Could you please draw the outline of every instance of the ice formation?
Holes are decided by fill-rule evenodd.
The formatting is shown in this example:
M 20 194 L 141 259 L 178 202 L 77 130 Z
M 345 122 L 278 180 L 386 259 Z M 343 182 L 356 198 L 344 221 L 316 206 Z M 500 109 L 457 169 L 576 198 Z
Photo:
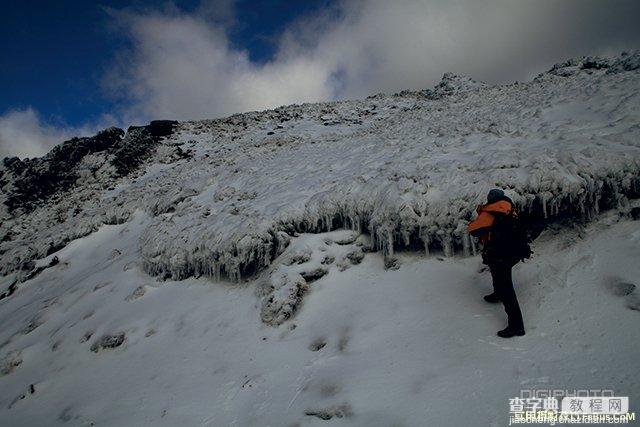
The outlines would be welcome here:
M 294 315 L 302 301 L 304 294 L 308 291 L 310 283 L 326 275 L 334 265 L 339 271 L 344 271 L 352 265 L 360 263 L 364 257 L 364 253 L 369 243 L 366 238 L 354 231 L 339 230 L 327 233 L 311 234 L 302 235 L 292 238 L 292 242 L 263 275 L 258 291 L 262 297 L 261 318 L 264 323 L 274 326 L 280 325 Z
M 627 207 L 628 199 L 640 197 L 640 52 L 609 58 L 584 58 L 559 64 L 528 82 L 491 86 L 448 73 L 434 89 L 373 96 L 363 100 L 285 106 L 273 110 L 238 114 L 227 118 L 170 124 L 170 131 L 144 139 L 149 129 L 132 128 L 110 148 L 84 152 L 69 167 L 75 172 L 59 186 L 35 198 L 29 209 L 3 209 L 0 230 L 0 271 L 4 276 L 2 290 L 25 278 L 37 268 L 34 261 L 97 229 L 102 224 L 127 222 L 138 209 L 152 217 L 140 240 L 143 267 L 150 275 L 176 279 L 202 275 L 224 277 L 237 281 L 265 270 L 285 250 L 296 233 L 318 233 L 344 228 L 369 235 L 372 249 L 382 251 L 391 263 L 398 247 L 442 252 L 446 255 L 475 253 L 474 241 L 466 234 L 466 224 L 490 187 L 503 187 L 530 221 L 568 216 L 590 220 L 602 209 Z M 2 200 L 15 200 L 21 176 L 9 158 L 0 165 Z M 304 289 L 304 283 L 294 280 L 283 289 Z M 141 151 L 130 142 L 141 138 L 148 142 Z M 51 171 L 51 162 L 38 166 Z

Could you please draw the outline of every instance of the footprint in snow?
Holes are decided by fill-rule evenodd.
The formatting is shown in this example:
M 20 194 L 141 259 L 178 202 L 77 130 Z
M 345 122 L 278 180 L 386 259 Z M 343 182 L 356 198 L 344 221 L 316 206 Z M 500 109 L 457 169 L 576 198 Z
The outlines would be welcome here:
M 627 301 L 627 307 L 632 310 L 636 311 L 640 311 L 640 297 L 638 294 L 634 293 L 635 294 L 628 295 L 626 299 Z
M 125 298 L 125 300 L 129 302 L 139 298 L 145 295 L 146 291 L 146 287 L 144 286 L 138 286 L 134 291 Z
M 88 331 L 81 337 L 79 342 L 82 343 L 87 342 L 92 337 L 94 332 L 92 331 Z
M 308 347 L 310 351 L 314 351 L 314 352 L 318 351 L 326 346 L 326 340 L 323 338 L 319 338 L 315 340 Z
M 101 350 L 106 349 L 110 349 L 115 348 L 121 346 L 124 342 L 126 337 L 125 332 L 121 332 L 113 335 L 107 334 L 103 335 L 101 338 L 93 343 L 90 349 L 91 351 L 96 353 Z
M 342 404 L 322 409 L 309 409 L 305 410 L 305 415 L 309 416 L 313 416 L 323 420 L 329 420 L 334 417 L 339 418 L 347 418 L 352 416 L 353 414 L 351 407 L 347 402 Z
M 634 311 L 640 311 L 640 295 L 636 291 L 636 285 L 632 283 L 618 280 L 615 279 L 606 284 L 608 288 L 612 294 L 619 297 L 623 297 L 625 299 L 627 308 L 628 308 Z
M 348 344 L 350 339 L 349 332 L 349 328 L 346 328 L 341 332 L 340 337 L 338 343 L 338 349 L 339 351 L 344 353 L 347 349 Z
M 30 333 L 34 330 L 36 329 L 43 324 L 44 324 L 44 320 L 41 315 L 37 315 L 31 319 L 27 325 L 23 328 L 22 332 L 25 336 L 26 335 Z
M 17 367 L 21 365 L 23 361 L 22 359 L 22 355 L 20 351 L 15 350 L 6 354 L 4 358 L 0 359 L 0 377 L 7 375 L 14 371 Z
M 616 278 L 612 278 L 607 281 L 606 286 L 611 293 L 616 296 L 627 296 L 631 294 L 635 291 L 636 287 L 633 283 L 628 282 L 620 280 Z
M 95 285 L 93 290 L 94 292 L 111 284 L 113 282 L 109 281 L 104 281 L 106 282 L 102 282 L 96 285 Z
M 25 399 L 28 396 L 35 394 L 36 390 L 34 384 L 30 384 L 27 388 L 26 392 L 19 395 L 14 399 L 8 407 L 8 409 L 10 409 L 18 402 Z

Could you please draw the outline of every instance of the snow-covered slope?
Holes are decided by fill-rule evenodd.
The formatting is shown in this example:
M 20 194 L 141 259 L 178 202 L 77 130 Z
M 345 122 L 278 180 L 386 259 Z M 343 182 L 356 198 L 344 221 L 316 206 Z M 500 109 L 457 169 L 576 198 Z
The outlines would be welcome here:
M 3 209 L 0 213 L 0 416 L 16 425 L 71 422 L 78 424 L 294 425 L 321 422 L 324 416 L 352 425 L 423 425 L 426 416 L 435 416 L 434 425 L 461 424 L 470 413 L 500 425 L 506 418 L 506 400 L 525 386 L 616 388 L 623 395 L 640 396 L 637 384 L 627 373 L 636 372 L 638 295 L 634 289 L 639 251 L 638 223 L 627 219 L 637 214 L 640 188 L 640 52 L 609 58 L 585 58 L 561 63 L 529 82 L 493 87 L 449 72 L 434 89 L 334 103 L 296 105 L 198 122 L 158 122 L 124 131 L 111 128 L 94 137 L 70 140 L 38 160 L 5 159 L 0 167 Z M 504 187 L 530 223 L 594 223 L 574 229 L 550 228 L 536 241 L 535 258 L 516 272 L 528 334 L 508 345 L 493 338 L 504 316 L 499 307 L 487 306 L 480 299 L 490 280 L 477 272 L 474 243 L 465 226 L 489 188 Z M 569 365 L 575 346 L 590 356 Z M 473 403 L 460 410 L 454 396 Z M 603 366 L 613 356 L 618 368 Z M 603 220 L 599 212 L 613 208 Z
M 5 426 L 61 425 L 318 426 L 328 424 L 321 417 L 332 416 L 329 425 L 380 426 L 507 425 L 508 399 L 519 395 L 520 389 L 614 389 L 618 395 L 629 395 L 634 409 L 640 398 L 638 350 L 640 295 L 633 285 L 640 276 L 640 231 L 637 221 L 621 220 L 615 213 L 584 228 L 547 230 L 536 242 L 536 258 L 515 268 L 514 278 L 527 326 L 527 336 L 507 341 L 494 335 L 504 324 L 503 308 L 481 300 L 491 287 L 489 273 L 479 273 L 479 259 L 427 257 L 401 252 L 399 270 L 385 270 L 381 253 L 366 253 L 361 263 L 343 271 L 335 264 L 327 265 L 328 274 L 314 282 L 296 317 L 276 328 L 260 322 L 260 299 L 253 284 L 213 283 L 206 278 L 159 282 L 140 270 L 138 237 L 153 219 L 140 211 L 127 224 L 102 226 L 97 232 L 75 241 L 54 255 L 61 261 L 24 285 L 11 297 L 0 302 L 0 418 Z M 302 234 L 292 244 L 332 240 L 324 249 L 334 251 L 338 235 Z M 99 348 L 102 336 L 124 336 L 116 348 Z M 53 254 L 39 263 L 47 265 Z
M 569 215 L 590 218 L 602 208 L 624 207 L 627 197 L 639 197 L 640 131 L 640 52 L 606 60 L 585 59 L 560 64 L 530 82 L 491 87 L 448 74 L 435 89 L 392 96 L 379 95 L 360 101 L 292 106 L 263 112 L 242 114 L 219 120 L 181 123 L 155 146 L 140 129 L 133 129 L 113 147 L 78 157 L 75 188 L 41 197 L 41 204 L 28 204 L 30 191 L 19 165 L 5 166 L 3 189 L 18 208 L 2 222 L 1 273 L 32 269 L 28 261 L 45 255 L 102 224 L 126 221 L 138 207 L 155 218 L 140 239 L 145 270 L 155 276 L 178 279 L 202 274 L 217 277 L 222 274 L 236 280 L 263 269 L 283 249 L 289 236 L 298 231 L 323 231 L 343 227 L 370 232 L 373 244 L 391 260 L 394 248 L 410 246 L 443 251 L 447 256 L 457 251 L 474 252 L 464 225 L 488 189 L 497 185 L 508 189 L 520 208 L 534 217 Z M 154 147 L 143 152 L 131 152 L 130 146 Z M 39 206 L 25 216 L 23 206 Z M 137 170 L 118 166 L 141 164 Z M 61 183 L 73 181 L 65 175 Z

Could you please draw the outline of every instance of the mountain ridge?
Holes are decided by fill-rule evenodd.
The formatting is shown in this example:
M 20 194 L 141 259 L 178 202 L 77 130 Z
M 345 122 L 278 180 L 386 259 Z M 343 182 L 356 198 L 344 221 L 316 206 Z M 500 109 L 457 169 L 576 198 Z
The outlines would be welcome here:
M 28 192 L 67 165 L 66 160 L 52 168 L 43 158 L 24 161 L 4 159 L 1 178 L 3 207 L 0 245 L 1 273 L 21 280 L 33 274 L 33 261 L 56 251 L 72 240 L 92 232 L 102 223 L 113 224 L 125 221 L 140 207 L 157 219 L 141 239 L 144 269 L 152 275 L 177 279 L 202 274 L 239 280 L 262 270 L 286 247 L 289 236 L 298 232 L 331 230 L 342 226 L 371 234 L 373 249 L 381 250 L 392 266 L 394 248 L 411 247 L 452 253 L 474 254 L 474 242 L 465 233 L 465 224 L 473 211 L 473 203 L 492 185 L 506 188 L 520 209 L 534 221 L 563 216 L 591 219 L 602 209 L 628 206 L 627 199 L 638 197 L 639 173 L 633 91 L 638 85 L 639 52 L 608 58 L 585 57 L 560 63 L 528 82 L 493 87 L 448 72 L 434 89 L 373 96 L 363 100 L 293 105 L 257 112 L 240 113 L 221 119 L 180 122 L 157 122 L 164 130 L 152 136 L 152 126 L 102 131 L 113 135 L 104 150 L 100 136 L 75 139 L 67 153 L 71 157 L 83 143 L 93 148 L 74 160 L 72 176 L 62 175 L 63 191 L 50 190 L 41 201 Z M 269 209 L 272 187 L 280 182 L 289 160 L 299 169 L 282 189 L 280 206 Z M 30 176 L 24 164 L 45 163 L 42 175 L 20 189 L 20 179 Z M 596 129 L 587 127 L 604 101 L 610 121 Z M 304 161 L 320 163 L 326 171 L 301 187 L 296 185 L 314 166 Z M 271 164 L 269 182 L 258 190 L 259 164 Z M 331 163 L 322 163 L 342 149 L 344 154 L 331 159 L 337 165 L 349 158 L 350 168 L 341 167 L 337 177 Z M 204 220 L 217 210 L 216 225 Z M 598 156 L 604 144 L 609 144 L 606 155 Z M 411 165 L 406 152 L 412 152 L 416 164 Z M 446 183 L 450 184 L 456 197 L 447 194 Z M 616 96 L 623 96 L 620 105 L 611 104 Z M 300 198 L 295 195 L 302 190 L 313 192 Z M 359 165 L 359 158 L 367 160 L 372 167 Z M 335 184 L 341 178 L 348 187 Z M 554 102 L 564 106 L 555 110 Z

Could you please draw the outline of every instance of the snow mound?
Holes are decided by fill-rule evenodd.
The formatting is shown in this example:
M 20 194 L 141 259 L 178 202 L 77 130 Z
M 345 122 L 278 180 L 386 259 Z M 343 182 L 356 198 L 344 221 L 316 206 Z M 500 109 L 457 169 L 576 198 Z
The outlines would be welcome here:
M 430 99 L 439 99 L 446 96 L 450 96 L 456 94 L 463 94 L 472 91 L 483 89 L 489 86 L 483 82 L 479 82 L 469 77 L 457 75 L 453 73 L 449 72 L 444 74 L 440 82 L 432 89 L 427 89 L 425 92 L 425 96 Z
M 484 89 L 490 87 L 485 83 L 474 80 L 470 77 L 447 72 L 443 76 L 440 82 L 432 88 L 419 91 L 415 91 L 405 90 L 394 95 L 396 97 L 415 97 L 433 100 L 438 100 L 445 97 L 464 94 L 468 92 Z M 382 98 L 385 96 L 381 94 L 372 96 L 366 99 Z
M 610 58 L 589 56 L 571 59 L 561 63 L 555 64 L 549 71 L 549 73 L 560 76 L 567 77 L 575 74 L 581 71 L 591 72 L 593 70 L 606 70 L 610 74 L 626 71 L 632 71 L 640 68 L 640 51 L 633 51 L 632 53 L 624 52 L 619 56 L 614 58 Z
M 333 231 L 335 232 L 302 235 L 293 238 L 292 242 L 282 254 L 274 260 L 259 288 L 259 292 L 262 296 L 261 318 L 264 323 L 274 326 L 278 326 L 293 316 L 298 309 L 304 295 L 308 290 L 311 283 L 323 277 L 334 267 L 341 272 L 353 265 L 357 265 L 363 260 L 367 240 L 365 236 L 359 236 L 356 232 L 345 230 Z
M 4 289 L 30 276 L 36 267 L 34 260 L 55 252 L 72 240 L 95 231 L 102 224 L 126 223 L 139 208 L 153 218 L 140 237 L 141 264 L 146 272 L 164 279 L 204 275 L 238 281 L 265 270 L 284 252 L 296 234 L 326 232 L 341 228 L 370 236 L 369 250 L 381 250 L 392 267 L 396 248 L 443 252 L 446 256 L 475 253 L 474 242 L 465 231 L 476 206 L 491 187 L 503 187 L 530 221 L 564 217 L 592 219 L 603 209 L 628 209 L 628 200 L 640 196 L 640 85 L 637 52 L 613 58 L 572 60 L 529 82 L 494 87 L 448 73 L 427 97 L 414 95 L 378 96 L 363 100 L 287 106 L 268 111 L 239 114 L 227 118 L 171 124 L 171 131 L 137 154 L 135 144 L 125 151 L 125 174 L 117 173 L 118 150 L 108 149 L 83 156 L 77 165 L 91 165 L 86 173 L 77 174 L 64 190 L 53 192 L 27 213 L 6 212 L 0 230 L 0 269 Z M 275 313 L 305 286 L 294 276 L 273 286 L 283 290 L 264 312 Z M 15 174 L 3 168 L 3 191 L 12 191 Z M 130 129 L 121 141 L 131 141 L 140 130 Z M 558 71 L 577 66 L 575 74 Z

